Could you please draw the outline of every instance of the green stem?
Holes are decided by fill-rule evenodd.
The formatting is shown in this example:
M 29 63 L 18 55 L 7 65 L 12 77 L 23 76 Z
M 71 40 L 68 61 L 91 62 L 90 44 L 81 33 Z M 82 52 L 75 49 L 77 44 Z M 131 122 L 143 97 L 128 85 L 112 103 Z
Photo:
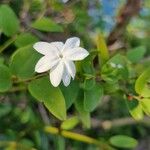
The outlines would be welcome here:
M 3 44 L 0 48 L 0 53 L 1 53 L 14 42 L 16 38 L 16 36 L 15 36 L 11 38 Z
M 91 144 L 93 144 L 97 146 L 102 148 L 104 150 L 113 150 L 115 149 L 111 147 L 105 143 L 98 140 L 85 135 L 80 134 L 64 130 L 59 130 L 58 128 L 50 126 L 46 126 L 44 130 L 45 130 L 45 132 L 52 134 L 59 135 L 63 136 L 63 137 L 75 140 L 86 143 Z
M 97 49 L 99 53 L 98 58 L 99 56 L 99 60 L 103 65 L 109 58 L 109 52 L 104 38 L 102 34 L 101 33 L 98 33 L 97 37 L 96 35 L 96 41 Z
M 14 87 L 9 90 L 8 92 L 13 93 L 14 92 L 23 91 L 27 90 L 27 87 L 25 86 L 17 86 L 19 87 Z
M 14 81 L 13 82 L 18 84 L 19 83 L 25 82 L 29 82 L 33 80 L 37 79 L 46 75 L 48 74 L 46 73 L 42 73 L 44 74 L 40 74 L 30 78 L 24 80 L 20 80 Z

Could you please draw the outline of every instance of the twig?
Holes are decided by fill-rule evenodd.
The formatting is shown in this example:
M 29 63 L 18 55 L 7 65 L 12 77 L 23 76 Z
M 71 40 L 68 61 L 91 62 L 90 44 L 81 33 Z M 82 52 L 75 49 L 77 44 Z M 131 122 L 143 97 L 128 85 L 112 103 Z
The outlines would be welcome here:
M 25 86 L 17 86 L 19 87 L 14 87 L 12 88 L 8 91 L 6 92 L 11 93 L 18 92 L 27 90 L 27 87 Z
M 61 130 L 55 127 L 50 126 L 46 126 L 44 130 L 45 130 L 45 132 L 52 134 L 60 135 L 66 138 L 67 138 L 75 140 L 82 142 L 85 142 L 86 143 L 95 145 L 101 148 L 103 149 L 101 150 L 114 150 L 114 148 L 113 148 L 107 144 L 102 141 L 89 137 L 88 136 L 77 133 L 72 132 L 64 130 Z
M 121 9 L 120 14 L 117 19 L 117 21 L 116 25 L 110 34 L 108 38 L 108 45 L 113 45 L 118 39 L 122 38 L 122 37 L 125 32 L 124 32 L 126 28 L 126 27 L 130 21 L 133 17 L 133 16 L 137 15 L 141 7 L 142 1 L 144 0 L 127 0 L 127 1 L 123 8 Z
M 12 82 L 19 84 L 17 83 L 29 82 L 35 79 L 37 79 L 43 77 L 47 75 L 47 73 L 41 73 L 43 74 L 39 74 L 33 77 L 23 80 L 15 80 Z
M 139 121 L 134 120 L 133 118 L 127 117 L 126 118 L 122 118 L 111 120 L 107 120 L 103 121 L 95 119 L 92 119 L 92 128 L 101 128 L 105 129 L 110 130 L 111 128 L 124 126 L 129 125 L 134 125 L 138 123 L 150 125 L 150 117 L 144 117 L 144 119 Z
M 4 43 L 0 48 L 0 53 L 1 53 L 7 48 L 15 41 L 17 36 L 16 35 L 14 36 Z
M 46 125 L 49 125 L 50 124 L 50 120 L 44 107 L 40 102 L 38 105 L 38 107 L 39 111 L 43 120 Z

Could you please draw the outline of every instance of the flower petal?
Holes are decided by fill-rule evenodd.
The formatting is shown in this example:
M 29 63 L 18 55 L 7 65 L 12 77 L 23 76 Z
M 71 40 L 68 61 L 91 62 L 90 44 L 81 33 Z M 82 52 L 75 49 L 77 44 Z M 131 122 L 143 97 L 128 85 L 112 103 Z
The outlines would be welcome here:
M 63 74 L 64 70 L 64 64 L 61 60 L 59 63 L 59 64 L 50 71 L 50 80 L 53 86 L 56 87 L 60 84 Z
M 65 61 L 65 65 L 68 72 L 71 76 L 73 79 L 74 79 L 76 72 L 75 64 L 71 61 L 69 60 L 65 60 L 64 63 Z
M 64 45 L 63 50 L 75 48 L 75 47 L 79 47 L 80 43 L 80 39 L 77 37 L 74 37 L 67 39 Z
M 35 72 L 41 73 L 49 70 L 53 67 L 58 63 L 59 59 L 57 59 L 53 57 L 53 59 L 48 57 L 49 56 L 43 56 L 37 63 L 35 67 Z
M 59 42 L 52 42 L 49 44 L 53 45 L 60 51 L 63 49 L 64 43 L 62 42 L 57 41 Z
M 63 77 L 63 82 L 66 87 L 70 84 L 71 78 L 71 77 L 66 68 L 67 67 L 63 67 L 65 68 L 63 75 L 62 79 Z
M 36 51 L 44 55 L 50 55 L 55 56 L 53 55 L 57 56 L 58 54 L 58 48 L 53 44 L 46 42 L 38 42 L 34 44 L 33 47 Z
M 66 51 L 64 53 L 65 57 L 69 60 L 73 60 L 74 61 L 78 60 L 82 60 L 89 55 L 89 52 L 83 48 L 79 47 L 78 48 L 74 48 Z

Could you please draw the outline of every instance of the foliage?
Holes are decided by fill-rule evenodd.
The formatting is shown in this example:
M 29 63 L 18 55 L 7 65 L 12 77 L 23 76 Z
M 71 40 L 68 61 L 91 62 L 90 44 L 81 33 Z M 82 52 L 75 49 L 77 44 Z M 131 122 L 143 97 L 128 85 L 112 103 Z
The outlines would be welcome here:
M 150 115 L 150 62 L 149 58 L 150 50 L 149 37 L 147 33 L 149 32 L 150 4 L 148 0 L 144 0 L 144 5 L 139 15 L 132 19 L 126 29 L 123 39 L 124 46 L 120 48 L 107 44 L 108 31 L 110 34 L 110 27 L 107 31 L 107 22 L 103 21 L 108 14 L 101 13 L 95 20 L 96 13 L 92 14 L 91 12 L 101 11 L 106 7 L 103 2 L 82 0 L 63 2 L 63 0 L 24 0 L 8 1 L 2 0 L 0 3 L 0 121 L 0 149 L 9 150 L 25 150 L 34 149 L 47 150 L 50 148 L 58 150 L 68 149 L 74 147 L 79 150 L 85 148 L 89 150 L 95 150 L 99 148 L 109 150 L 116 148 L 125 148 L 132 149 L 136 147 L 138 143 L 137 140 L 147 135 L 149 124 L 138 124 L 138 126 L 129 126 L 125 129 L 116 125 L 115 129 L 113 128 L 113 119 L 118 118 L 131 117 L 137 121 L 141 122 Z M 56 41 L 63 41 L 72 36 L 80 37 L 82 46 L 89 51 L 90 55 L 82 61 L 76 62 L 77 73 L 75 79 L 71 81 L 70 85 L 67 87 L 61 84 L 58 88 L 52 86 L 49 80 L 48 72 L 40 74 L 35 74 L 35 66 L 41 55 L 33 49 L 33 44 L 39 41 L 45 41 L 49 42 Z M 74 130 L 84 132 L 91 137 L 65 130 Z M 95 118 L 102 120 L 102 124 L 95 127 Z M 88 143 L 89 145 L 69 140 L 70 139 Z M 120 1 L 117 3 L 120 7 L 125 3 Z M 112 120 L 112 124 L 109 122 L 103 120 Z M 109 134 L 106 129 L 110 130 Z M 138 132 L 135 135 L 134 131 Z

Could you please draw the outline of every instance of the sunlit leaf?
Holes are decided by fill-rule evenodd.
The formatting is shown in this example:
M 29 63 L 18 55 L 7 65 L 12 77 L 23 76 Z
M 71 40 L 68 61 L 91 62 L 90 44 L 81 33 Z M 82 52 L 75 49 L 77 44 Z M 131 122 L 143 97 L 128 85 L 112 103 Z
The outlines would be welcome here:
M 79 122 L 79 118 L 75 116 L 76 117 L 72 117 L 66 120 L 61 124 L 61 128 L 66 130 L 70 130 L 74 128 Z
M 127 104 L 127 106 L 131 115 L 135 120 L 139 120 L 143 119 L 143 115 L 144 117 L 142 107 L 140 103 L 136 100 L 134 100 L 130 101 L 126 100 Z
M 51 113 L 56 117 L 61 120 L 65 120 L 66 118 L 66 111 L 65 100 L 60 89 L 58 88 L 53 87 L 50 82 L 48 78 L 46 77 L 45 77 L 38 79 L 34 80 L 30 83 L 29 84 L 28 89 L 32 96 L 41 102 L 45 103 L 44 104 Z
M 150 98 L 144 98 L 142 99 L 141 99 L 140 103 L 144 112 L 148 115 L 150 115 Z
M 109 58 L 109 52 L 104 38 L 102 34 L 100 33 L 99 32 L 97 36 L 96 37 L 96 41 L 95 39 L 97 47 L 99 54 L 99 61 L 102 62 L 103 65 Z
M 136 81 L 135 86 L 135 91 L 140 95 L 144 97 L 150 97 L 150 84 L 149 86 L 150 82 L 150 68 L 147 69 L 140 75 Z

